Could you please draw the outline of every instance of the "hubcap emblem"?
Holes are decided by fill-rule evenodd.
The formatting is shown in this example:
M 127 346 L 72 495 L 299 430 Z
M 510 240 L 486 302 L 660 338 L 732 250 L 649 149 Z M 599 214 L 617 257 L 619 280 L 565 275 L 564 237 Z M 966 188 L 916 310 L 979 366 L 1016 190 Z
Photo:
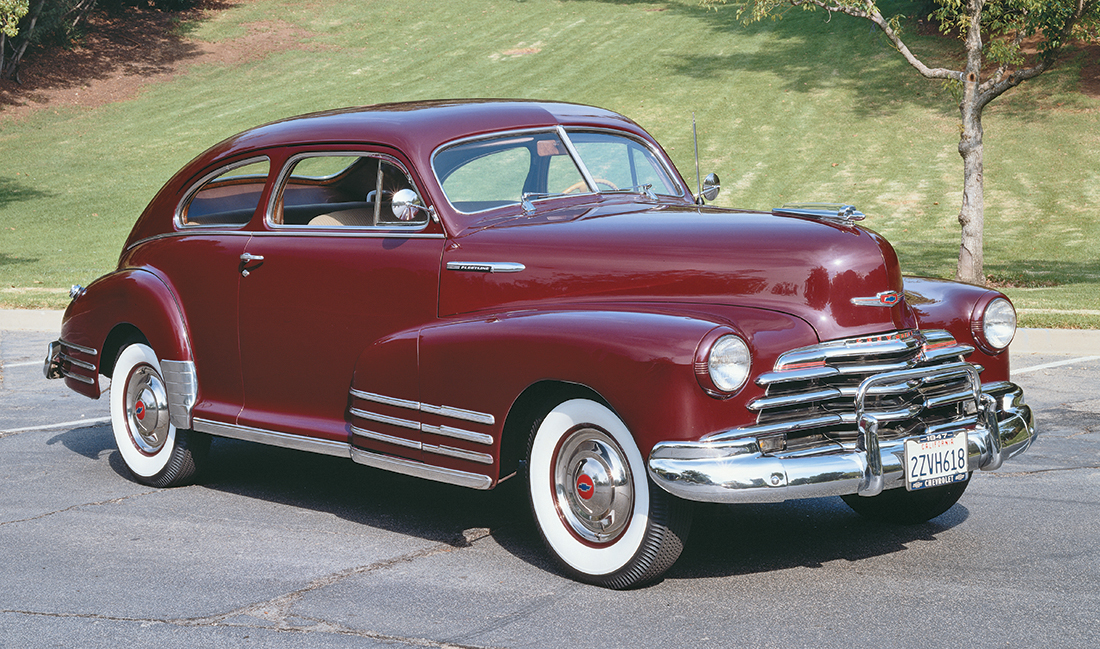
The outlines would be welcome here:
M 138 401 L 135 406 L 135 414 L 138 420 L 144 420 L 146 412 L 145 404 L 141 401 Z
M 585 500 L 591 499 L 595 491 L 595 486 L 591 477 L 586 474 L 582 474 L 577 478 L 576 485 L 576 490 L 579 497 Z

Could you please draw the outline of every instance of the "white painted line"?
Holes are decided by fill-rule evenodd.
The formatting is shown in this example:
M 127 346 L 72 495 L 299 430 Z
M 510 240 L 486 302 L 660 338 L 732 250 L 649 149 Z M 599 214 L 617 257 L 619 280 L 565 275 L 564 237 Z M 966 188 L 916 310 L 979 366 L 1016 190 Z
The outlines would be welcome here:
M 37 365 L 42 365 L 44 361 L 27 361 L 29 362 L 11 363 L 4 363 L 1 365 L 5 368 L 11 368 L 28 366 Z
M 0 431 L 0 436 L 11 434 L 34 431 L 46 430 L 78 426 L 78 425 L 97 424 L 107 423 L 112 420 L 108 417 L 99 418 L 84 419 L 66 422 L 6 430 Z
M 1100 360 L 1100 356 L 1087 356 L 1043 364 L 1020 369 L 1015 369 L 1011 370 L 1011 375 L 1019 374 L 1053 368 L 1063 366 Z

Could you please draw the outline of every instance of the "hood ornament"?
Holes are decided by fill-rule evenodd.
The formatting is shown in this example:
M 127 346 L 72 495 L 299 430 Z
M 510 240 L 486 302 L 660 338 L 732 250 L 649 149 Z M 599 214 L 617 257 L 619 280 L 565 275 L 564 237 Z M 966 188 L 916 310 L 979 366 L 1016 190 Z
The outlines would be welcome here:
M 864 214 L 851 205 L 835 203 L 802 203 L 800 204 L 786 204 L 779 208 L 773 208 L 772 213 L 778 215 L 786 215 L 838 221 L 849 223 L 856 221 L 861 221 L 866 218 Z

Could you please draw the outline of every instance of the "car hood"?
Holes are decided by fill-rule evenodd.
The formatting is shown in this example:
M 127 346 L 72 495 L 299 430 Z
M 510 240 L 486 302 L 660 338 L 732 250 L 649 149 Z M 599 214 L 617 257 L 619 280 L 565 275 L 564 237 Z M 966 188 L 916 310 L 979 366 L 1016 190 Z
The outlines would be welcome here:
M 502 220 L 473 229 L 453 240 L 444 253 L 440 300 L 440 316 L 534 308 L 568 308 L 573 305 L 644 303 L 752 307 L 788 313 L 809 322 L 822 340 L 880 332 L 912 326 L 915 319 L 900 297 L 903 290 L 897 255 L 887 241 L 872 231 L 846 223 L 752 212 L 641 203 L 619 200 Z

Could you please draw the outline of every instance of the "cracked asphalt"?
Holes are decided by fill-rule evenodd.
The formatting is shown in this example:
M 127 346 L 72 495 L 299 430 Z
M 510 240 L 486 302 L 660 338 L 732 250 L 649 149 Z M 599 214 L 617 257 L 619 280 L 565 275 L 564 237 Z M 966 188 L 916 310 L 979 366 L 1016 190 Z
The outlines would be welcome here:
M 1029 451 L 993 473 L 978 473 L 958 506 L 928 524 L 900 528 L 863 521 L 834 498 L 768 505 L 700 507 L 685 553 L 661 583 L 638 591 L 614 592 L 573 583 L 554 572 L 525 513 L 525 497 L 515 482 L 485 494 L 383 473 L 343 460 L 229 440 L 215 439 L 209 469 L 197 486 L 155 490 L 131 481 L 113 444 L 105 401 L 90 401 L 41 376 L 41 360 L 52 334 L 32 331 L 1 331 L 0 336 L 0 647 L 562 647 L 690 646 L 695 647 L 1100 647 L 1100 356 L 1017 354 L 1014 371 L 1040 421 L 1041 438 Z

